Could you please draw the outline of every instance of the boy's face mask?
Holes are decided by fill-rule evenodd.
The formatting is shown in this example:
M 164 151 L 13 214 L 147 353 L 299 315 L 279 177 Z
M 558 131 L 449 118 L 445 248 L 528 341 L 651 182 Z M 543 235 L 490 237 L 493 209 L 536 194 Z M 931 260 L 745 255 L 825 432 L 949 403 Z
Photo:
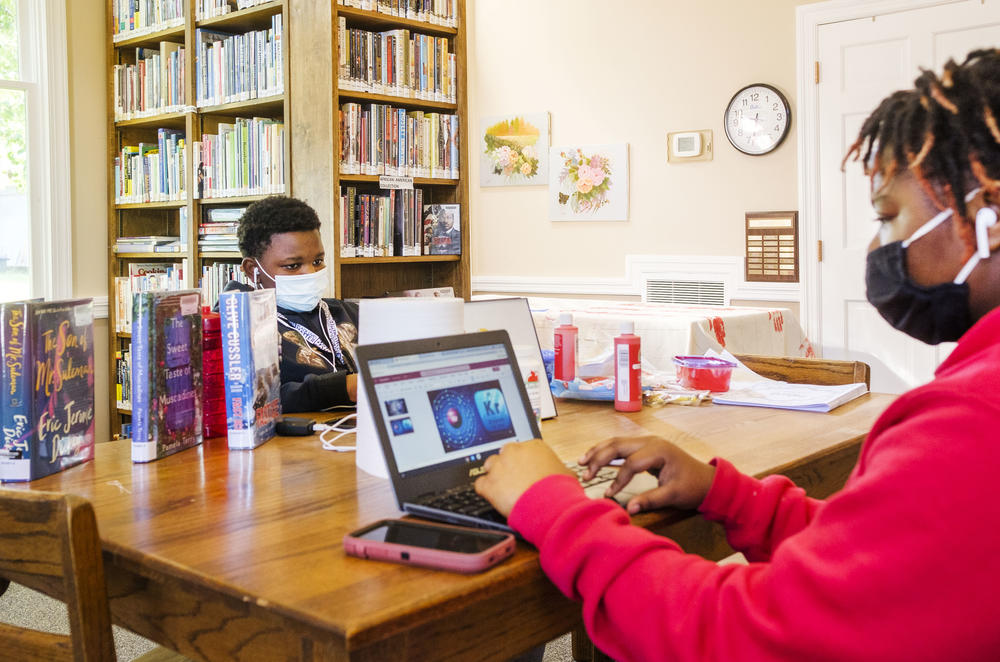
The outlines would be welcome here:
M 277 307 L 298 312 L 308 312 L 316 308 L 327 289 L 327 276 L 325 267 L 313 272 L 295 275 L 285 275 L 271 276 L 255 258 L 259 270 L 272 279 L 275 284 Z M 261 287 L 255 275 L 254 283 L 257 288 Z

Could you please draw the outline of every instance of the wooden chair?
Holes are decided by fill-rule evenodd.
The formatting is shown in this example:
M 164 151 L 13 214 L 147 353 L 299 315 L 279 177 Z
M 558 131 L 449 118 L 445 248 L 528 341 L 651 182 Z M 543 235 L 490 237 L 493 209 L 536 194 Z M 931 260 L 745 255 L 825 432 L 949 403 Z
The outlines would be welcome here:
M 44 585 L 59 599 L 67 604 L 71 636 L 51 634 L 0 623 L 0 648 L 6 658 L 26 661 L 47 660 L 106 661 L 116 659 L 96 520 L 90 503 L 78 497 L 50 493 L 0 490 L 0 593 L 13 581 L 31 586 Z
M 23 662 L 69 660 L 77 662 L 112 661 L 116 658 L 102 558 L 101 545 L 93 508 L 89 502 L 79 497 L 52 493 L 0 489 L 0 596 L 12 581 L 36 588 L 67 604 L 71 636 L 42 632 L 0 623 L 0 659 Z M 137 658 L 134 662 L 190 662 L 187 658 L 164 648 L 156 647 Z
M 858 361 L 844 361 L 809 358 L 777 357 L 743 354 L 735 357 L 754 372 L 762 376 L 792 383 L 830 385 L 840 385 L 864 382 L 870 389 L 870 368 L 868 364 Z

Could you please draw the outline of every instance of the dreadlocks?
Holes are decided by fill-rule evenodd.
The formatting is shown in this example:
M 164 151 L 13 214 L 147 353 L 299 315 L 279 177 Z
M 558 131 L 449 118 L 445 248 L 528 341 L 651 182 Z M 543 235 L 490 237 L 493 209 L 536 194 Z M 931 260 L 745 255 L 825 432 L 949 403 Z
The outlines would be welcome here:
M 915 89 L 895 92 L 885 99 L 863 124 L 857 137 L 842 161 L 861 160 L 869 178 L 880 172 L 887 184 L 901 170 L 910 169 L 922 188 L 939 209 L 952 208 L 957 218 L 964 219 L 960 231 L 971 256 L 975 243 L 973 225 L 967 214 L 964 192 L 975 186 L 982 186 L 987 201 L 1000 200 L 1000 129 L 996 120 L 1000 110 L 1000 49 L 972 51 L 961 65 L 949 59 L 940 78 L 933 71 L 923 70 L 915 82 Z

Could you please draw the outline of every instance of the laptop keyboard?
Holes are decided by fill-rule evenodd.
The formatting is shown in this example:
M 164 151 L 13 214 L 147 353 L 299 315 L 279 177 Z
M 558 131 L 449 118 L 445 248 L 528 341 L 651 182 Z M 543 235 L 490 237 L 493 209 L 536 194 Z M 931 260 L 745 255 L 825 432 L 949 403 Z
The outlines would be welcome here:
M 454 488 L 442 493 L 425 496 L 418 501 L 420 505 L 502 523 L 506 520 L 489 502 L 475 492 L 473 486 L 469 484 Z
M 417 501 L 421 505 L 450 512 L 457 513 L 501 523 L 507 521 L 489 502 L 474 491 L 474 487 L 470 484 L 456 487 L 442 493 L 427 495 Z M 567 467 L 574 472 L 584 489 L 597 484 L 613 481 L 617 474 L 617 469 L 612 467 L 603 467 L 589 480 L 584 480 L 583 476 L 586 468 L 572 463 L 566 463 Z

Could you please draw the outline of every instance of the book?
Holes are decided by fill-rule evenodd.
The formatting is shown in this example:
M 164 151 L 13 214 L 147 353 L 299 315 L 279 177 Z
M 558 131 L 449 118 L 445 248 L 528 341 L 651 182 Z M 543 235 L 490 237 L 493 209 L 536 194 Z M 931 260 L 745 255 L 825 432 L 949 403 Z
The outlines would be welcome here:
M 461 254 L 460 204 L 434 204 L 424 206 L 424 255 L 434 255 Z
M 30 481 L 65 469 L 93 458 L 95 430 L 93 305 L 90 298 L 49 302 L 27 301 L 0 304 L 0 350 L 4 359 L 0 371 L 0 481 Z
M 228 445 L 230 449 L 251 449 L 260 445 L 275 435 L 275 423 L 281 413 L 280 394 L 279 336 L 275 293 L 272 288 L 249 292 L 233 291 L 222 293 L 218 299 L 222 324 L 224 377 L 225 384 Z
M 202 369 L 201 292 L 196 290 L 140 292 L 133 296 L 131 360 L 132 422 L 132 462 L 148 462 L 202 443 Z
M 762 407 L 826 413 L 868 392 L 868 386 L 864 383 L 836 385 L 820 385 L 791 383 L 765 378 L 752 372 L 730 353 L 724 350 L 721 354 L 710 350 L 705 356 L 715 356 L 728 360 L 737 364 L 729 390 L 725 392 L 712 394 L 714 404 Z

